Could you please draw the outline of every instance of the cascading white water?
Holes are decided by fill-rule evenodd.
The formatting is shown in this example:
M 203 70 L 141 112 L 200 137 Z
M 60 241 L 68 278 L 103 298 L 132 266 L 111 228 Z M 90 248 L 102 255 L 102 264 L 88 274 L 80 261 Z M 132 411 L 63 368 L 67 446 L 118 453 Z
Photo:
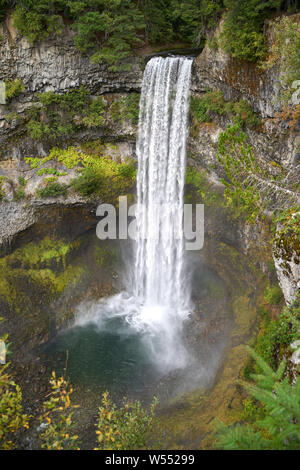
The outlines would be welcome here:
M 101 315 L 113 315 L 124 316 L 129 324 L 142 333 L 156 363 L 164 370 L 185 366 L 187 354 L 181 340 L 181 331 L 184 320 L 188 317 L 191 308 L 189 287 L 185 280 L 184 263 L 183 208 L 186 158 L 186 144 L 188 128 L 189 95 L 192 59 L 180 57 L 168 58 L 156 57 L 148 62 L 144 73 L 141 97 L 137 145 L 138 167 L 137 183 L 136 242 L 134 273 L 131 279 L 132 285 L 127 287 L 127 291 L 99 303 L 89 315 L 101 323 Z
M 146 305 L 165 305 L 179 313 L 186 310 L 186 296 L 183 275 L 183 198 L 186 158 L 186 143 L 188 122 L 190 76 L 192 60 L 184 58 L 154 58 L 148 62 L 144 75 L 140 105 L 140 114 L 137 145 L 138 166 L 137 187 L 137 250 L 135 266 L 135 295 Z
M 157 57 L 148 62 L 144 75 L 142 88 L 137 146 L 138 165 L 137 188 L 137 244 L 134 279 L 134 295 L 141 307 L 137 320 L 165 333 L 170 339 L 164 338 L 167 343 L 173 342 L 174 330 L 180 329 L 182 321 L 188 314 L 190 305 L 189 292 L 184 279 L 183 199 L 186 159 L 186 144 L 188 124 L 189 94 L 192 60 L 185 58 L 165 58 Z

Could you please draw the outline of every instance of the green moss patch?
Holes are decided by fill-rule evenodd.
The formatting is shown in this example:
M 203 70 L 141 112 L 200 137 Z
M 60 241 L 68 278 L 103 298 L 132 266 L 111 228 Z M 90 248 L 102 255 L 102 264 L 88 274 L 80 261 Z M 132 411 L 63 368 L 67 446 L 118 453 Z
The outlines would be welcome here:
M 70 243 L 60 241 L 52 240 L 47 237 L 39 243 L 32 242 L 16 250 L 11 254 L 0 259 L 0 267 L 2 275 L 0 281 L 0 293 L 1 299 L 17 312 L 27 311 L 28 305 L 31 304 L 30 298 L 33 292 L 40 292 L 41 295 L 58 294 L 62 293 L 64 289 L 71 285 L 76 285 L 79 281 L 83 272 L 83 268 L 67 264 L 67 257 L 79 248 L 80 243 L 77 241 Z

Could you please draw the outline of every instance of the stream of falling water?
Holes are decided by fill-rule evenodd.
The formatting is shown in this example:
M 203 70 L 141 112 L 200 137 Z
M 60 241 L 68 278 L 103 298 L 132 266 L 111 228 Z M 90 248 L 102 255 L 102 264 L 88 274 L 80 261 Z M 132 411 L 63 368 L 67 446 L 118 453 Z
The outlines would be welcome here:
M 162 369 L 167 370 L 185 366 L 187 359 L 187 353 L 181 341 L 181 334 L 183 323 L 191 311 L 190 290 L 185 273 L 184 260 L 183 212 L 186 157 L 186 144 L 188 128 L 189 96 L 192 59 L 180 57 L 165 58 L 157 57 L 148 61 L 144 74 L 141 94 L 137 146 L 138 166 L 137 185 L 136 239 L 133 276 L 127 276 L 132 280 L 125 292 L 99 302 L 90 310 L 89 317 L 100 324 L 106 316 L 123 316 L 132 328 L 141 333 L 154 360 Z M 77 325 L 86 321 L 86 317 L 79 315 Z

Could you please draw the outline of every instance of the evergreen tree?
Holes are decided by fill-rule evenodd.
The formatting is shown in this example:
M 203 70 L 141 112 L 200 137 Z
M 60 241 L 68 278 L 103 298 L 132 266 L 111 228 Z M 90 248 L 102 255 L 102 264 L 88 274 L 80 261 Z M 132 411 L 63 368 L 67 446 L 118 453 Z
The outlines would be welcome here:
M 89 11 L 79 17 L 75 24 L 78 33 L 75 39 L 75 43 L 78 48 L 83 51 L 97 47 L 97 49 L 92 56 L 92 61 L 97 62 L 104 60 L 110 65 L 110 69 L 115 70 L 119 61 L 131 55 L 132 48 L 143 44 L 142 35 L 138 32 L 145 30 L 144 17 L 137 4 L 131 0 L 108 0 L 110 1 L 96 2 L 98 5 L 98 10 L 94 11 Z
M 170 0 L 143 0 L 143 9 L 145 21 L 145 38 L 146 42 L 154 43 L 159 42 L 164 42 L 174 39 L 174 34 L 173 27 L 169 10 Z
M 276 372 L 257 354 L 253 351 L 250 351 L 262 372 L 252 376 L 254 383 L 241 383 L 251 396 L 262 404 L 265 409 L 265 414 L 263 418 L 259 419 L 252 424 L 244 425 L 236 425 L 232 427 L 227 427 L 221 424 L 219 429 L 217 446 L 227 450 L 233 450 L 237 449 L 242 450 L 291 450 L 300 449 L 300 380 L 299 375 L 292 386 L 288 378 L 284 376 L 286 366 L 286 362 L 282 361 Z
M 263 27 L 265 19 L 275 10 L 281 7 L 281 0 L 225 0 L 224 2 L 227 9 L 227 13 L 221 38 L 222 47 L 234 57 L 254 62 L 262 58 L 265 53 L 265 45 L 263 33 Z

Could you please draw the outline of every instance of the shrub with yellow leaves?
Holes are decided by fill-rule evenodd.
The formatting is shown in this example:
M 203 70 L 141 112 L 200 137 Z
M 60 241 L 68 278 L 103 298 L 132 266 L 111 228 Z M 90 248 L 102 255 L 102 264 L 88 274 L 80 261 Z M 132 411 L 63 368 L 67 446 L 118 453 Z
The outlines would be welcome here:
M 158 402 L 157 398 L 154 398 L 149 410 L 144 409 L 139 401 L 131 402 L 125 399 L 122 407 L 119 408 L 110 400 L 108 392 L 104 392 L 102 396 L 102 405 L 99 409 L 99 413 L 96 433 L 98 442 L 98 446 L 93 450 L 124 450 L 147 449 L 147 443 L 151 433 L 158 424 L 155 416 L 155 412 Z
M 70 396 L 73 392 L 73 388 L 63 377 L 57 378 L 55 372 L 52 372 L 52 376 L 50 382 L 52 390 L 50 394 L 50 398 L 44 404 L 44 412 L 40 418 L 41 425 L 46 429 L 40 435 L 42 443 L 42 448 L 48 450 L 74 450 L 78 449 L 78 436 L 72 433 L 74 425 L 72 421 L 72 417 L 75 408 L 79 406 L 71 404 Z
M 17 432 L 19 430 L 23 428 L 28 429 L 29 416 L 23 413 L 22 402 L 22 393 L 20 387 L 14 381 L 11 375 L 6 371 L 9 366 L 9 363 L 0 366 L 0 450 L 9 450 L 15 447 L 15 445 L 11 439 Z M 6 336 L 1 337 L 2 341 L 7 342 L 7 334 Z

